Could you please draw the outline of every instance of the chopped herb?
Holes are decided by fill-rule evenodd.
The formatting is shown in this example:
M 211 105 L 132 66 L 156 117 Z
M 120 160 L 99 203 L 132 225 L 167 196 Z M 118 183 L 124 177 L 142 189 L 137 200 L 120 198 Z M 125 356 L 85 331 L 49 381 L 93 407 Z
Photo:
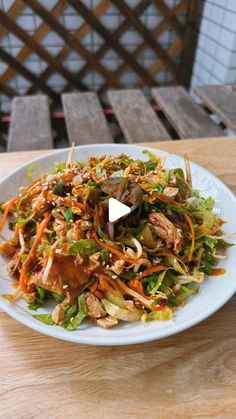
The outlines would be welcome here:
M 60 179 L 56 184 L 52 191 L 53 193 L 54 194 L 60 196 L 62 196 L 63 195 L 63 191 L 64 185 L 62 181 Z
M 65 216 L 65 218 L 68 224 L 71 224 L 73 220 L 73 214 L 71 209 L 69 207 L 66 211 Z

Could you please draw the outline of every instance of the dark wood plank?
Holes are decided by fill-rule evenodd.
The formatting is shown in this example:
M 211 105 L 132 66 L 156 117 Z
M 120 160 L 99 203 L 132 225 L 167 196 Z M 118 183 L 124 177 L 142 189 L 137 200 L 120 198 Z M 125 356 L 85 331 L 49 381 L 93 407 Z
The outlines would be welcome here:
M 51 130 L 48 100 L 47 96 L 40 95 L 32 97 L 34 96 L 17 97 L 13 99 L 12 110 L 12 117 L 9 130 L 8 147 L 8 151 L 15 151 L 34 150 L 49 149 L 53 147 L 53 143 Z
M 66 124 L 70 143 L 81 144 L 85 144 L 108 143 L 113 141 L 111 133 L 106 121 L 103 111 L 96 94 L 91 92 L 92 93 L 75 93 L 63 94 L 62 98 L 65 115 Z
M 195 89 L 196 93 L 199 95 L 210 110 L 216 113 L 220 116 L 223 123 L 229 128 L 236 131 L 236 93 L 235 86 L 202 86 Z
M 129 90 L 109 91 L 107 95 L 112 106 L 123 133 L 126 139 L 129 143 L 152 142 L 170 139 L 171 138 L 152 108 L 146 100 L 140 90 L 136 89 Z
M 211 120 L 200 106 L 193 102 L 185 89 L 180 86 L 175 87 L 152 88 L 151 92 L 153 97 L 160 107 L 181 138 L 197 138 L 223 136 L 224 135 L 223 130 Z

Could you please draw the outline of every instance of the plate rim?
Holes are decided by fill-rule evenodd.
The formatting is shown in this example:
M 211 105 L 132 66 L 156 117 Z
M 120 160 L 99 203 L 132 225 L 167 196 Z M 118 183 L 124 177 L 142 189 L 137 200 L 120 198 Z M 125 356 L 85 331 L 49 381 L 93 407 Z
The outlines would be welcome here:
M 106 337 L 88 336 L 79 335 L 78 331 L 65 333 L 63 335 L 57 334 L 58 326 L 51 327 L 37 322 L 32 322 L 31 317 L 25 317 L 15 311 L 14 306 L 9 303 L 4 301 L 0 297 L 0 308 L 17 321 L 33 330 L 48 336 L 62 340 L 76 343 L 103 346 L 118 346 L 138 344 L 149 342 L 169 337 L 186 330 L 200 323 L 212 315 L 225 305 L 228 300 L 233 296 L 236 291 L 236 281 L 234 288 L 230 289 L 228 293 L 224 294 L 224 298 L 217 303 L 214 307 L 211 306 L 196 318 L 191 318 L 175 326 L 175 328 L 165 328 L 132 336 L 113 337 L 109 336 L 109 329 Z M 180 155 L 155 148 L 149 146 L 133 144 L 108 144 L 102 143 L 95 146 L 100 148 L 111 147 L 115 149 L 122 147 L 130 147 L 138 149 L 148 150 L 165 157 L 175 157 L 183 159 Z M 56 157 L 64 152 L 68 152 L 70 147 L 56 150 L 51 153 L 47 153 L 35 158 L 24 164 L 1 179 L 0 184 L 0 188 L 6 180 L 29 166 L 30 164 L 38 162 L 45 158 Z M 236 197 L 227 185 L 213 173 L 204 167 L 190 160 L 190 164 L 204 172 L 209 176 L 222 188 L 226 191 L 236 205 Z M 85 148 L 86 149 L 95 149 L 93 144 L 77 145 L 75 149 Z

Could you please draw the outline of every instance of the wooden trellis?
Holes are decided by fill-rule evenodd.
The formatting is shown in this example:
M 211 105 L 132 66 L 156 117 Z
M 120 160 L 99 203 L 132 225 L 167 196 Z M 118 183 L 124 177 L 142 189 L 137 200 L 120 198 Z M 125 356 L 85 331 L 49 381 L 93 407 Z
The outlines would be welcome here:
M 40 91 L 47 94 L 55 104 L 59 102 L 59 95 L 47 80 L 55 73 L 60 74 L 67 82 L 62 92 L 74 90 L 89 91 L 87 83 L 81 81 L 88 72 L 93 71 L 102 76 L 104 82 L 98 91 L 100 95 L 104 94 L 108 88 L 118 88 L 127 87 L 122 81 L 122 75 L 129 69 L 135 73 L 138 80 L 132 87 L 154 86 L 158 84 L 154 78 L 158 72 L 165 69 L 171 72 L 170 84 L 180 83 L 188 85 L 191 66 L 190 56 L 193 50 L 195 31 L 195 24 L 199 2 L 192 0 L 177 0 L 172 8 L 163 0 L 142 0 L 134 7 L 130 7 L 125 1 L 101 0 L 93 12 L 83 3 L 76 0 L 59 0 L 50 12 L 35 0 L 15 0 L 6 14 L 0 9 L 0 39 L 8 33 L 14 34 L 24 45 L 15 57 L 5 49 L 0 47 L 0 59 L 9 66 L 0 77 L 0 89 L 5 95 L 12 97 L 19 94 L 16 88 L 11 86 L 11 81 L 16 75 L 20 75 L 29 81 L 31 85 L 25 94 L 33 94 Z M 17 24 L 16 20 L 26 6 L 42 19 L 41 23 L 31 36 Z M 72 7 L 75 12 L 84 19 L 84 23 L 72 34 L 63 26 L 59 19 L 68 6 Z M 123 17 L 120 26 L 111 33 L 100 19 L 112 4 L 117 8 Z M 42 45 L 42 40 L 51 30 L 61 37 L 65 45 L 55 57 Z M 162 20 L 152 31 L 146 27 L 140 18 L 150 4 L 154 5 L 162 16 Z M 142 42 L 130 53 L 121 42 L 120 39 L 131 27 L 142 37 Z M 91 52 L 80 42 L 92 29 L 102 38 L 103 43 L 96 52 Z M 46 69 L 40 74 L 35 74 L 25 66 L 25 62 L 32 53 L 36 53 L 47 65 Z M 63 62 L 73 50 L 86 62 L 78 72 L 73 72 L 66 67 Z M 115 71 L 111 71 L 102 63 L 102 59 L 109 50 L 113 50 L 120 57 L 120 65 Z M 165 49 L 158 39 L 169 28 L 177 34 L 175 40 Z M 140 58 L 147 49 L 154 51 L 156 59 L 149 68 L 145 68 L 140 62 Z M 187 14 L 186 24 L 180 23 L 179 17 Z M 181 61 L 176 63 L 175 58 L 177 54 L 181 54 Z

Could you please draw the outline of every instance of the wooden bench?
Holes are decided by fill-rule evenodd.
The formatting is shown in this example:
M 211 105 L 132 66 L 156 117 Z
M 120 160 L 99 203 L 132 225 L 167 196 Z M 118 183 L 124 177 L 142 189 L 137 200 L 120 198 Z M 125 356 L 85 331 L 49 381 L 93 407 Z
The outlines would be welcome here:
M 183 87 L 176 87 L 163 87 L 150 89 L 152 96 L 156 102 L 158 109 L 161 113 L 155 112 L 154 107 L 150 104 L 141 91 L 137 89 L 108 91 L 108 99 L 113 109 L 112 113 L 123 134 L 125 141 L 129 143 L 149 142 L 171 140 L 175 131 L 180 139 L 224 136 L 224 132 L 222 128 L 210 119 L 205 109 L 195 103 Z M 49 103 L 47 96 L 38 96 L 18 97 L 13 100 L 11 120 L 9 131 L 8 151 L 43 149 L 52 148 L 53 142 L 50 119 Z M 114 140 L 102 107 L 96 93 L 63 93 L 62 100 L 69 143 L 82 144 L 110 143 Z M 221 122 L 228 128 L 236 131 L 236 98 L 232 88 L 221 86 L 207 86 L 197 88 L 196 91 L 203 100 L 205 105 L 213 112 L 219 115 Z

